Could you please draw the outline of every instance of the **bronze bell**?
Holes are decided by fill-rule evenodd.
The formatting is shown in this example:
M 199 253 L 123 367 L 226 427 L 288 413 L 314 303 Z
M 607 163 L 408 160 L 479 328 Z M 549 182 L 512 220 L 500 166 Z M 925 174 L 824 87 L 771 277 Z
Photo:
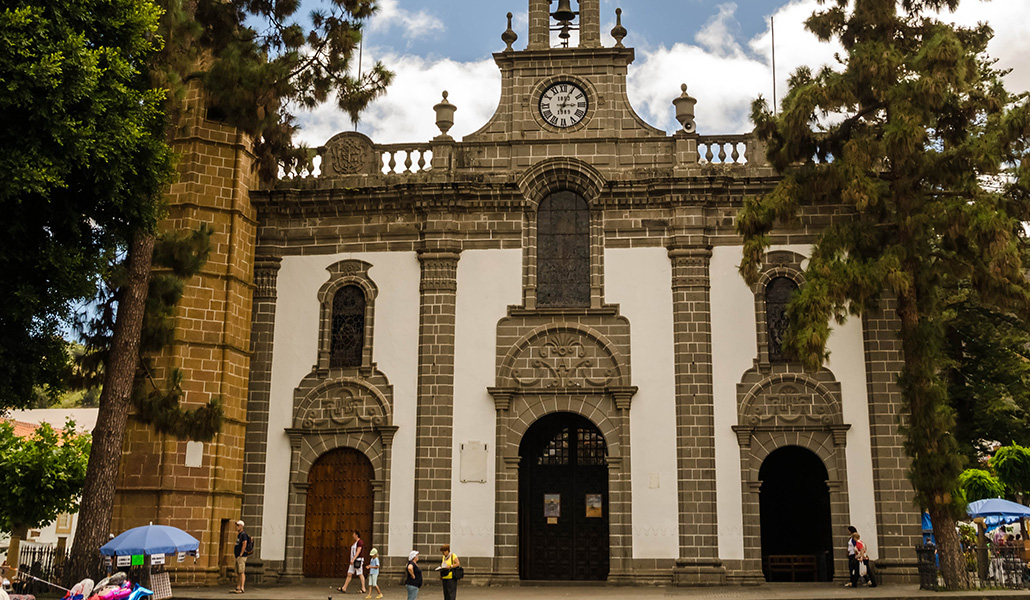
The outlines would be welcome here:
M 570 0 L 558 0 L 558 9 L 553 13 L 551 15 L 554 19 L 560 22 L 570 22 L 574 19 L 576 14 L 571 8 Z

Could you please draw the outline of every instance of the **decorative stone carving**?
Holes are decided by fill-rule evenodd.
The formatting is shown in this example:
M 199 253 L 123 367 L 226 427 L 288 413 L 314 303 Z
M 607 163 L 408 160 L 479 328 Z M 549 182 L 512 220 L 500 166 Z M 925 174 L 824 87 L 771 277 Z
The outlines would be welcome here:
M 520 387 L 545 390 L 556 390 L 604 388 L 618 377 L 617 365 L 595 341 L 575 332 L 558 332 L 541 337 L 516 360 L 517 367 L 512 370 L 512 377 Z
M 280 257 L 259 257 L 255 259 L 254 278 L 255 289 L 254 298 L 262 298 L 275 299 L 277 296 L 277 276 L 282 260 Z
M 788 381 L 767 384 L 746 398 L 741 407 L 739 421 L 742 426 L 753 427 L 759 426 L 792 427 L 816 426 L 820 428 L 842 423 L 842 416 L 839 403 L 829 396 L 829 392 L 814 385 L 807 385 L 802 381 Z
M 457 271 L 457 264 L 460 257 L 459 252 L 445 251 L 424 251 L 419 254 L 419 258 L 422 264 L 422 270 L 421 287 L 422 291 L 456 291 L 457 287 L 456 275 Z
M 336 135 L 326 143 L 322 167 L 322 176 L 338 176 L 356 174 L 364 174 L 373 172 L 375 155 L 372 141 L 362 134 L 355 132 L 345 132 Z
M 338 386 L 325 389 L 314 398 L 309 399 L 297 410 L 297 425 L 300 429 L 311 430 L 337 428 L 354 428 L 377 427 L 387 423 L 388 417 L 383 407 L 365 390 L 358 390 L 348 387 Z

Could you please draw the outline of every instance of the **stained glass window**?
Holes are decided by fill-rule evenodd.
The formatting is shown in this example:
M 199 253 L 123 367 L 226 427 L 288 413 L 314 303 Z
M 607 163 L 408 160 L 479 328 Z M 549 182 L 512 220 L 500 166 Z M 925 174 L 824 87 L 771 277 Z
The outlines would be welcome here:
M 537 266 L 537 305 L 543 307 L 588 307 L 590 303 L 590 215 L 588 203 L 577 194 L 570 192 L 558 192 L 547 197 L 541 202 L 538 213 Z
M 537 460 L 537 464 L 551 466 L 564 466 L 569 464 L 569 429 L 566 427 L 557 432 L 544 449 L 542 453 Z
M 787 312 L 787 305 L 798 286 L 793 280 L 785 277 L 778 277 L 771 280 L 766 288 L 765 297 L 768 340 L 768 353 L 770 362 L 784 362 L 788 360 L 783 349 L 783 342 L 789 323 Z
M 577 435 L 577 464 L 590 466 L 601 465 L 606 465 L 606 449 L 603 436 L 598 432 L 594 430 L 583 428 L 579 428 Z
M 353 285 L 346 285 L 338 290 L 333 299 L 331 332 L 330 367 L 353 367 L 362 365 L 362 361 L 365 327 L 365 296 L 363 291 L 360 287 Z

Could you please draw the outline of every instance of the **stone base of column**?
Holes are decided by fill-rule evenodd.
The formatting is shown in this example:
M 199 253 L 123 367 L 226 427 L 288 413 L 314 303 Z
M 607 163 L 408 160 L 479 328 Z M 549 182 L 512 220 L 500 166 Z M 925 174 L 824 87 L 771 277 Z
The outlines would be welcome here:
M 918 583 L 919 579 L 918 568 L 916 561 L 891 561 L 875 560 L 876 574 L 879 582 L 890 584 L 897 584 Z
M 727 574 L 727 584 L 731 585 L 750 586 L 758 586 L 766 583 L 764 574 L 760 571 L 738 571 Z
M 720 559 L 699 560 L 695 559 L 677 559 L 673 574 L 673 585 L 680 586 L 710 586 L 725 585 L 727 581 L 727 572 Z

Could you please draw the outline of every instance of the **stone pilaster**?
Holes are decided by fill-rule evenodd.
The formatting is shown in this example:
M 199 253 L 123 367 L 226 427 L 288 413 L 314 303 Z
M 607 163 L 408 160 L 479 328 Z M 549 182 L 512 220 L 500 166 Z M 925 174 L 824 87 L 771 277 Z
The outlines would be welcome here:
M 271 376 L 277 291 L 277 277 L 281 262 L 281 257 L 258 257 L 255 262 L 254 275 L 255 286 L 251 332 L 251 373 L 248 392 L 246 433 L 244 444 L 243 500 L 242 513 L 248 530 L 254 539 L 256 548 L 262 548 L 261 539 L 264 497 Z M 253 570 L 255 574 L 263 572 L 264 565 L 259 552 L 248 561 L 248 570 Z
M 529 24 L 529 36 L 527 50 L 547 50 L 550 46 L 550 17 L 549 0 L 529 0 L 529 12 L 528 16 Z
M 913 546 L 921 542 L 921 517 L 914 505 L 914 492 L 907 476 L 910 460 L 903 448 L 904 437 L 899 428 L 907 413 L 905 402 L 897 385 L 897 378 L 904 364 L 899 336 L 900 324 L 895 311 L 896 302 L 892 299 L 884 299 L 880 311 L 864 314 L 863 319 L 866 370 L 878 538 L 878 564 L 882 577 L 889 581 L 907 581 L 916 579 L 916 563 Z
M 460 251 L 436 247 L 418 252 L 422 268 L 419 337 L 419 357 L 416 440 L 414 532 L 415 547 L 423 552 L 434 551 L 440 544 L 450 542 L 451 508 L 455 317 L 457 283 L 456 274 Z
M 676 241 L 670 248 L 669 255 L 672 262 L 672 279 L 676 392 L 676 414 L 679 516 L 679 553 L 674 574 L 674 583 L 681 585 L 700 585 L 725 583 L 725 572 L 718 555 L 713 388 L 711 340 L 710 267 L 711 249 L 706 245 Z
M 580 40 L 580 47 L 585 48 L 601 48 L 600 13 L 600 0 L 579 0 Z

